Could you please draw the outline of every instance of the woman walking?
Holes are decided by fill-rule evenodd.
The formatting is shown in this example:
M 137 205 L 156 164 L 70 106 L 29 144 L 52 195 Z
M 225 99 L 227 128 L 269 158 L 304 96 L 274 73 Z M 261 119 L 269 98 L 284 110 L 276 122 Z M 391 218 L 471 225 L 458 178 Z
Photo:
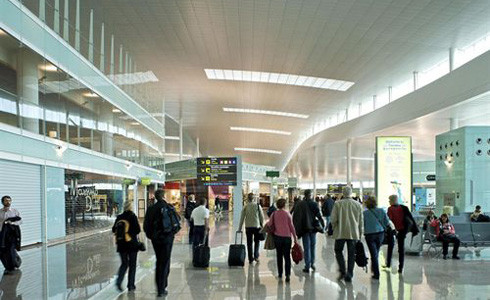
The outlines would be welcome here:
M 278 273 L 278 279 L 282 281 L 283 267 L 283 260 L 285 265 L 285 281 L 290 282 L 291 264 L 291 257 L 292 237 L 297 244 L 297 238 L 291 215 L 288 211 L 285 210 L 286 201 L 283 197 L 277 200 L 277 210 L 272 213 L 268 226 L 271 228 L 274 236 L 274 241 L 276 249 L 276 253 Z
M 135 291 L 135 277 L 138 247 L 138 241 L 137 236 L 141 230 L 137 217 L 132 211 L 132 201 L 125 201 L 123 206 L 124 212 L 117 216 L 114 226 L 112 228 L 112 232 L 116 234 L 117 251 L 120 255 L 121 259 L 121 265 L 118 272 L 118 276 L 116 282 L 116 286 L 119 291 L 123 290 L 121 285 L 128 267 L 129 267 L 128 278 L 128 291 Z

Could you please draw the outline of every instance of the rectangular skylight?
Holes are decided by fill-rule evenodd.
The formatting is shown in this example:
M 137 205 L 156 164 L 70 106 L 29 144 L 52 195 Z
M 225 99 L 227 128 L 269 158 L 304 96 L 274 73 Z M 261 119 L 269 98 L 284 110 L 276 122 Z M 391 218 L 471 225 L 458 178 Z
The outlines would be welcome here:
M 348 81 L 324 78 L 309 76 L 298 75 L 282 73 L 276 73 L 262 72 L 238 70 L 207 69 L 206 69 L 204 70 L 208 79 L 213 80 L 229 80 L 234 81 L 257 82 L 279 84 L 299 86 L 342 91 L 348 90 L 355 82 Z
M 262 153 L 275 154 L 279 155 L 283 153 L 280 151 L 267 149 L 249 148 L 241 148 L 237 147 L 233 149 L 236 151 L 254 152 Z
M 283 135 L 291 135 L 291 132 L 278 130 L 264 129 L 259 128 L 241 127 L 230 127 L 230 130 L 237 131 L 257 132 L 260 133 L 267 133 Z
M 285 112 L 276 111 L 262 110 L 253 109 L 235 108 L 228 108 L 224 107 L 223 110 L 224 112 L 242 113 L 261 114 L 279 116 L 287 117 L 300 118 L 305 119 L 309 117 L 309 115 Z

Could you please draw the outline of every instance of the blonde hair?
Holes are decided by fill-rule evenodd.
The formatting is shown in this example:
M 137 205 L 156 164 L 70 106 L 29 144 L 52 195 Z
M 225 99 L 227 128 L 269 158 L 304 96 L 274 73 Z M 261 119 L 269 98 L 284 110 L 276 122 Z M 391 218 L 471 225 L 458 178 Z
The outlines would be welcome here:
M 126 200 L 123 205 L 123 210 L 125 211 L 132 210 L 132 201 L 128 200 Z

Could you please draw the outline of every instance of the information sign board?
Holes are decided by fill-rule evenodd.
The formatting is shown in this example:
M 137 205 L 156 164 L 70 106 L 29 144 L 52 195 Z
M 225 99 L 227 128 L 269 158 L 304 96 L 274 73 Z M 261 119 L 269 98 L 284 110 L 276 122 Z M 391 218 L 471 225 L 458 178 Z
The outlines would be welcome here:
M 235 186 L 237 183 L 237 161 L 236 157 L 202 157 L 197 159 L 197 177 L 198 183 L 208 186 L 217 186 L 224 185 Z

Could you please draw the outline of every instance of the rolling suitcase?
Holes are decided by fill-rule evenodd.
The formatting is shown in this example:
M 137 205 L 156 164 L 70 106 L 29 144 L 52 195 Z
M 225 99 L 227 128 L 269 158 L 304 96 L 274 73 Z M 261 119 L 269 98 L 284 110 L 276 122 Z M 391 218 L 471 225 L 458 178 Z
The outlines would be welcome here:
M 208 245 L 207 236 L 206 237 L 205 235 L 203 244 L 198 245 L 194 250 L 193 248 L 193 266 L 197 268 L 206 268 L 209 266 L 210 256 L 210 249 Z
M 229 247 L 228 264 L 230 266 L 244 266 L 246 254 L 245 245 L 242 244 L 243 238 L 243 232 L 241 231 L 237 231 L 235 237 L 235 244 L 230 245 Z M 238 243 L 238 236 L 239 232 L 241 236 L 240 243 L 239 245 Z

